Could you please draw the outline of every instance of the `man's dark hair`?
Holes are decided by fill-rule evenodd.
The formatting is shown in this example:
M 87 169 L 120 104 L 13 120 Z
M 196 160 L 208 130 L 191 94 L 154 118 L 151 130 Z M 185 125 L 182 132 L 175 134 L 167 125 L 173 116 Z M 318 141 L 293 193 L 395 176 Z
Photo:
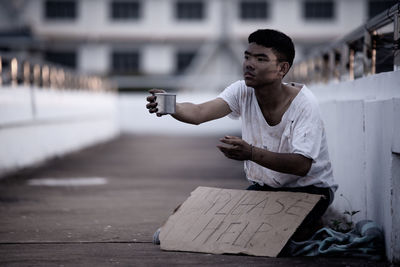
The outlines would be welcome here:
M 279 61 L 281 62 L 286 61 L 292 66 L 295 54 L 294 45 L 290 37 L 279 31 L 274 30 L 270 29 L 259 29 L 249 35 L 248 40 L 249 43 L 255 43 L 262 46 L 272 49 L 277 55 Z

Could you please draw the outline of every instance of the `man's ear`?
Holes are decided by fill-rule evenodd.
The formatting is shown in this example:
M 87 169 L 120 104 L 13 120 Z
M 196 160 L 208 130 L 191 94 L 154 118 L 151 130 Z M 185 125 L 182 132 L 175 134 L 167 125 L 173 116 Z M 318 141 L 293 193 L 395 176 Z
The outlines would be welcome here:
M 288 73 L 290 68 L 290 64 L 287 62 L 280 62 L 279 65 L 279 73 L 281 74 L 282 78 Z

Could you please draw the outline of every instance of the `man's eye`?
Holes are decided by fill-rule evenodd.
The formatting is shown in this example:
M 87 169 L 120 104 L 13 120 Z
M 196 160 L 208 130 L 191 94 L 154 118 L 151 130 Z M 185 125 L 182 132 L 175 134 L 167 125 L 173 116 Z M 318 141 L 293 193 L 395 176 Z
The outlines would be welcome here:
M 259 56 L 258 61 L 268 61 L 266 58 L 260 57 Z
M 246 55 L 245 54 L 244 59 L 248 59 L 250 57 Z

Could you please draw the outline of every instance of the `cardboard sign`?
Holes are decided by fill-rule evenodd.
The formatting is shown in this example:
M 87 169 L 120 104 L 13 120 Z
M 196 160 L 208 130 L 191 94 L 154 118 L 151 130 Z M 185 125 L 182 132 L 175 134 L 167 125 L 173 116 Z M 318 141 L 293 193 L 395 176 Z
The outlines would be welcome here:
M 310 194 L 287 192 L 274 192 L 239 190 L 202 187 L 198 187 L 191 195 L 167 221 L 161 230 L 160 235 L 161 249 L 166 250 L 201 252 L 217 254 L 230 253 L 241 253 L 250 255 L 276 257 L 300 224 L 322 196 Z

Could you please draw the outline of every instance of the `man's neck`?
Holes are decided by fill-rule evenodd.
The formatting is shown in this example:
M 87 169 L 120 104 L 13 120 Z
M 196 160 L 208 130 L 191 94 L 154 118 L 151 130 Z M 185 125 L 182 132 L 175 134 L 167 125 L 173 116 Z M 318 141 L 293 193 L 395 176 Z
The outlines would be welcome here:
M 260 106 L 262 109 L 264 108 L 273 110 L 281 105 L 284 100 L 288 98 L 288 93 L 285 89 L 284 85 L 279 80 L 278 82 L 271 84 L 265 85 L 262 87 L 254 88 L 256 97 Z
M 291 103 L 301 89 L 299 89 L 291 86 L 285 85 L 280 82 L 278 84 L 265 86 L 264 87 L 254 88 L 258 104 L 267 123 L 272 126 L 276 125 L 281 122 L 282 117 L 285 112 L 289 107 Z

